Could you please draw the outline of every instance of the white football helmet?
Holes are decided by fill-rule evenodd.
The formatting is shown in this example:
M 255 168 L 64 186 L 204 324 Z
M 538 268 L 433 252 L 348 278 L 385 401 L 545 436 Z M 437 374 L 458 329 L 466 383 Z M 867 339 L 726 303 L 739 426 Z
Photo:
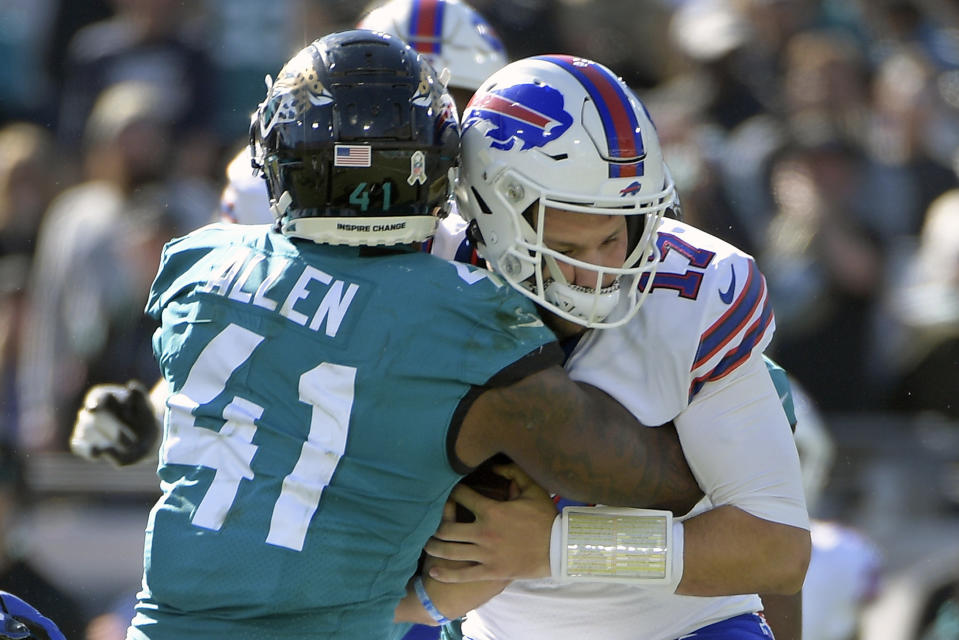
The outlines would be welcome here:
M 252 166 L 249 146 L 245 145 L 229 163 L 226 170 L 226 184 L 221 194 L 220 203 L 220 220 L 226 222 L 244 224 L 271 224 L 274 220 L 274 216 L 270 208 L 270 200 L 266 182 L 263 177 L 255 173 Z
M 481 256 L 516 289 L 563 318 L 588 327 L 614 327 L 625 323 L 636 313 L 650 288 L 645 283 L 654 276 L 660 259 L 655 232 L 666 210 L 679 203 L 653 124 L 644 105 L 614 73 L 596 62 L 564 55 L 548 55 L 516 61 L 490 77 L 475 94 L 463 116 L 461 175 L 456 191 L 460 213 L 470 222 L 472 238 Z M 621 268 L 611 268 L 579 261 L 547 248 L 543 241 L 543 216 L 546 206 L 586 214 L 626 215 L 632 249 Z M 557 267 L 560 262 L 597 272 L 596 286 L 570 285 Z M 603 275 L 617 275 L 615 284 L 603 288 Z M 539 208 L 538 216 L 526 213 L 533 205 Z
M 504 45 L 487 21 L 469 5 L 458 0 L 389 0 L 371 11 L 359 21 L 357 28 L 381 31 L 402 39 L 427 59 L 439 74 L 448 69 L 450 75 L 448 86 L 475 91 L 489 75 L 506 65 L 507 59 Z

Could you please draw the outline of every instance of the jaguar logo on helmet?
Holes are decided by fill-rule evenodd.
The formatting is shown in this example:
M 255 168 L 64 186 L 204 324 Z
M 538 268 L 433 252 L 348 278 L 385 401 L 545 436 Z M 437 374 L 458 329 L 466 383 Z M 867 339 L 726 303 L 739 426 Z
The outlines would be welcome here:
M 485 137 L 492 138 L 491 147 L 510 151 L 518 140 L 522 143 L 521 151 L 543 146 L 561 137 L 571 126 L 574 117 L 564 109 L 564 99 L 562 93 L 548 86 L 529 83 L 511 86 L 501 90 L 494 90 L 475 96 L 468 106 L 463 131 L 484 121 L 488 123 Z
M 319 80 L 314 66 L 312 48 L 306 48 L 293 58 L 282 68 L 276 81 L 272 83 L 260 119 L 261 133 L 265 138 L 276 124 L 296 122 L 310 107 L 332 103 L 333 97 Z
M 423 65 L 420 70 L 419 83 L 415 95 L 412 100 L 414 104 L 419 106 L 430 107 L 433 97 L 432 85 L 434 80 L 428 65 Z
M 441 135 L 444 130 L 451 126 L 455 126 L 458 116 L 455 112 L 455 104 L 449 93 L 434 90 L 438 81 L 432 68 L 428 64 L 421 67 L 419 78 L 419 83 L 415 94 L 411 100 L 414 105 L 424 107 L 432 107 L 438 115 L 438 131 Z

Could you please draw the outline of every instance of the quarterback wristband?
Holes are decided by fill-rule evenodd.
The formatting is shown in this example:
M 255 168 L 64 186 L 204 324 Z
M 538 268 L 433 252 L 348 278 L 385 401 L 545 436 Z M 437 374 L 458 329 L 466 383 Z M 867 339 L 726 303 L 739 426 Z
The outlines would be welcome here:
M 415 576 L 413 583 L 413 588 L 420 602 L 429 615 L 437 624 L 442 625 L 448 624 L 452 621 L 445 617 L 436 607 L 430 598 L 427 592 L 421 576 Z
M 551 575 L 560 580 L 626 583 L 658 588 L 672 592 L 677 588 L 683 572 L 683 524 L 674 522 L 671 511 L 607 507 L 565 507 L 554 523 L 551 534 L 550 551 Z

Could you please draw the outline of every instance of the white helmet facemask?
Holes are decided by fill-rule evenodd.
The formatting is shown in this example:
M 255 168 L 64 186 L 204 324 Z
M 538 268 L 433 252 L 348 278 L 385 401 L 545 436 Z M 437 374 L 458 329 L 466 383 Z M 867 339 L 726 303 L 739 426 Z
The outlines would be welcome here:
M 513 286 L 553 313 L 565 319 L 590 328 L 609 328 L 625 324 L 636 314 L 649 290 L 644 284 L 654 276 L 659 263 L 660 252 L 655 240 L 655 233 L 664 212 L 669 206 L 658 207 L 655 212 L 645 213 L 635 208 L 624 210 L 620 202 L 615 201 L 606 206 L 601 203 L 576 204 L 566 200 L 556 200 L 542 193 L 533 206 L 536 215 L 522 215 L 514 218 L 517 224 L 515 243 L 499 256 L 486 256 L 494 271 L 502 275 Z M 631 238 L 628 255 L 620 266 L 607 266 L 577 259 L 550 248 L 544 238 L 548 207 L 584 215 L 626 215 Z M 590 286 L 570 283 L 562 272 L 561 264 L 595 274 L 595 282 Z M 506 191 L 524 190 L 517 180 Z M 672 194 L 671 187 L 663 190 L 664 200 Z

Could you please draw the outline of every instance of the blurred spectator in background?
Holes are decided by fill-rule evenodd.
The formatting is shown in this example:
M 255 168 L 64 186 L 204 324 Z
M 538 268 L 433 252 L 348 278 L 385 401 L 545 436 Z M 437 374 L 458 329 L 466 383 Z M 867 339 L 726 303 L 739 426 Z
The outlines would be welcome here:
M 149 347 L 148 333 L 140 337 L 146 342 L 139 350 L 117 340 L 143 321 L 142 309 L 162 243 L 176 233 L 190 230 L 209 220 L 216 203 L 215 190 L 199 180 L 175 181 L 167 175 L 172 123 L 160 89 L 151 84 L 123 83 L 109 87 L 96 102 L 85 131 L 84 182 L 68 189 L 55 200 L 44 216 L 31 276 L 24 343 L 18 378 L 21 406 L 20 442 L 29 449 L 64 448 L 80 394 L 94 371 L 113 370 L 110 380 L 123 379 L 137 361 L 136 353 Z M 137 196 L 152 183 L 165 184 L 165 200 L 149 205 L 162 210 L 163 215 L 138 216 Z M 156 200 L 156 188 L 143 198 Z M 150 240 L 148 228 L 158 235 Z M 149 378 L 156 374 L 152 365 Z
M 0 13 L 0 60 L 4 61 L 0 68 L 0 123 L 9 120 L 30 118 L 40 122 L 54 116 L 56 104 L 55 87 L 45 60 L 47 48 L 51 43 L 52 29 L 60 0 L 4 0 Z
M 860 637 L 860 628 L 863 611 L 878 595 L 881 583 L 882 565 L 881 553 L 876 543 L 848 522 L 822 519 L 820 501 L 828 482 L 835 457 L 835 445 L 828 426 L 811 397 L 799 383 L 792 379 L 791 384 L 796 418 L 795 439 L 800 458 L 806 502 L 811 518 L 812 553 L 802 592 L 802 637 L 811 640 L 855 640 Z
M 837 29 L 816 28 L 797 33 L 785 44 L 782 57 L 783 118 L 786 126 L 796 135 L 806 138 L 833 139 L 852 146 L 860 146 L 865 142 L 866 128 L 870 113 L 870 72 L 864 52 L 854 38 L 844 31 Z
M 879 233 L 884 245 L 890 248 L 899 238 L 917 235 L 927 209 L 936 196 L 956 185 L 956 177 L 952 169 L 953 157 L 959 143 L 959 112 L 943 103 L 937 88 L 937 74 L 929 59 L 917 49 L 909 48 L 890 53 L 877 66 L 873 80 L 871 111 L 863 142 L 871 160 L 866 204 L 869 208 L 872 226 Z
M 729 127 L 761 109 L 758 100 L 746 84 L 736 77 L 732 61 L 740 49 L 749 43 L 751 28 L 742 12 L 727 0 L 690 0 L 678 6 L 668 23 L 668 44 L 675 52 L 674 58 L 681 62 L 680 70 L 646 92 L 648 105 L 656 121 L 666 160 L 670 167 L 683 203 L 683 214 L 686 221 L 756 255 L 759 240 L 756 222 L 741 215 L 742 199 L 748 196 L 739 185 L 725 185 L 725 174 L 734 167 L 745 167 L 744 154 L 738 154 L 734 163 L 729 162 Z
M 748 15 L 732 0 L 689 0 L 677 9 L 668 25 L 670 40 L 690 66 L 684 75 L 685 85 L 700 94 L 704 103 L 702 117 L 728 132 L 751 116 L 774 109 L 778 96 L 778 79 L 773 66 L 776 61 L 764 57 L 761 68 L 750 52 L 758 43 L 759 36 Z
M 257 0 L 206 0 L 207 14 L 204 19 L 210 58 L 217 72 L 209 76 L 210 87 L 216 94 L 217 106 L 212 115 L 217 119 L 213 123 L 222 139 L 231 141 L 249 129 L 249 117 L 262 97 L 265 75 L 275 73 L 292 52 L 298 34 L 291 32 L 297 23 L 300 0 L 274 0 L 268 3 Z M 194 79 L 204 77 L 193 75 Z
M 598 22 L 589 17 L 591 13 L 603 13 L 605 4 L 615 4 L 621 9 L 627 7 L 627 3 L 593 3 L 571 2 L 563 0 L 516 0 L 509 2 L 498 0 L 473 0 L 468 3 L 493 26 L 497 35 L 507 46 L 511 59 L 570 50 L 566 34 L 560 31 L 560 20 L 570 12 L 579 12 L 580 16 L 591 21 L 578 24 L 581 34 L 586 35 L 587 25 L 595 26 Z M 629 23 L 619 12 L 609 12 L 606 16 Z M 629 18 L 636 16 L 635 3 L 630 3 Z M 603 21 L 602 26 L 609 27 L 609 21 Z M 587 58 L 587 51 L 578 51 L 582 55 Z M 614 46 L 621 46 L 620 43 L 610 43 Z
M 53 134 L 38 125 L 26 122 L 12 122 L 0 128 L 0 256 L 14 254 L 32 255 L 35 250 L 38 232 L 44 212 L 60 189 L 65 176 L 63 163 L 59 160 Z
M 113 0 L 116 13 L 110 18 L 84 26 L 70 39 L 66 55 L 58 134 L 63 147 L 77 151 L 96 101 L 105 90 L 122 83 L 136 82 L 149 85 L 156 90 L 154 98 L 177 133 L 177 146 L 170 158 L 172 170 L 186 175 L 215 176 L 220 146 L 213 127 L 218 100 L 211 61 L 205 47 L 204 34 L 195 31 L 193 17 L 198 5 L 177 0 Z
M 22 461 L 14 449 L 5 444 L 0 444 L 0 590 L 12 592 L 25 599 L 56 623 L 68 638 L 80 638 L 86 623 L 84 615 L 72 598 L 47 578 L 28 558 L 29 549 L 17 536 L 18 517 L 23 515 L 23 506 L 29 503 L 28 489 L 25 481 Z
M 18 405 L 16 395 L 16 371 L 21 358 L 23 317 L 30 269 L 43 213 L 60 188 L 63 177 L 52 135 L 40 126 L 19 120 L 0 128 L 0 435 L 3 441 L 12 444 L 18 440 Z
M 959 384 L 955 383 L 959 356 L 959 189 L 953 189 L 938 197 L 929 208 L 915 252 L 908 261 L 906 269 L 898 273 L 887 302 L 899 330 L 888 347 L 888 356 L 893 359 L 896 375 L 890 399 L 891 408 L 906 411 L 932 411 L 949 418 L 959 420 Z
M 883 281 L 883 253 L 874 233 L 858 215 L 864 175 L 863 162 L 859 149 L 830 139 L 791 143 L 771 160 L 769 183 L 776 209 L 761 258 L 777 317 L 777 335 L 773 346 L 775 358 L 810 391 L 824 411 L 864 410 L 875 407 L 878 399 L 876 386 L 868 370 L 872 318 Z
M 322 35 L 349 27 L 358 16 L 362 4 L 360 0 L 270 0 L 205 0 L 200 24 L 215 73 L 210 76 L 208 84 L 216 97 L 216 106 L 214 127 L 220 140 L 232 141 L 247 134 L 252 113 L 263 96 L 265 75 L 274 75 L 291 55 Z
M 671 8 L 659 0 L 605 0 L 601 2 L 532 2 L 541 6 L 555 5 L 531 27 L 539 34 L 537 39 L 526 39 L 525 48 L 536 48 L 529 54 L 536 55 L 547 53 L 572 52 L 585 58 L 598 61 L 616 70 L 634 90 L 648 89 L 657 85 L 682 68 L 682 62 L 673 54 L 674 50 L 669 43 L 667 26 L 671 15 Z M 526 56 L 521 47 L 513 46 L 512 42 L 521 38 L 509 38 L 511 55 L 518 59 Z M 502 9 L 507 3 L 496 3 Z
M 0 445 L 14 446 L 19 440 L 18 416 L 19 418 L 16 388 L 16 377 L 23 332 L 23 321 L 27 282 L 29 275 L 30 259 L 25 254 L 0 254 Z

